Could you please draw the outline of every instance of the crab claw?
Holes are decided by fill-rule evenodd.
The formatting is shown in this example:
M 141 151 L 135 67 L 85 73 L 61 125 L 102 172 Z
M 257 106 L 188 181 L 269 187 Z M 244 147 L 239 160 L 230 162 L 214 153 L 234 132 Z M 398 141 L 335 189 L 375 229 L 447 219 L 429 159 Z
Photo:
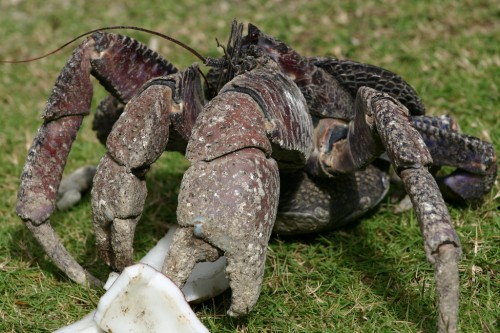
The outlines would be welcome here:
M 312 122 L 305 99 L 296 85 L 269 62 L 267 69 L 259 68 L 238 76 L 224 86 L 218 95 L 210 101 L 198 118 L 187 145 L 186 158 L 193 164 L 185 173 L 180 189 L 177 216 L 180 228 L 174 237 L 173 243 L 164 263 L 163 272 L 180 287 L 184 284 L 196 261 L 213 261 L 222 254 L 227 258 L 226 274 L 233 294 L 228 314 L 234 316 L 247 314 L 257 301 L 261 289 L 268 242 L 274 225 L 278 206 L 280 185 L 278 165 L 274 157 L 279 156 L 280 168 L 303 168 L 312 149 Z
M 179 197 L 178 221 L 181 226 L 174 236 L 173 242 L 164 264 L 163 270 L 179 287 L 183 286 L 196 262 L 201 261 L 213 261 L 223 253 L 227 260 L 226 273 L 232 293 L 232 300 L 228 315 L 235 316 L 247 314 L 253 307 L 259 296 L 262 282 L 268 242 L 276 215 L 279 192 L 279 177 L 276 162 L 255 148 L 248 148 L 210 162 L 199 162 L 192 166 L 185 174 Z

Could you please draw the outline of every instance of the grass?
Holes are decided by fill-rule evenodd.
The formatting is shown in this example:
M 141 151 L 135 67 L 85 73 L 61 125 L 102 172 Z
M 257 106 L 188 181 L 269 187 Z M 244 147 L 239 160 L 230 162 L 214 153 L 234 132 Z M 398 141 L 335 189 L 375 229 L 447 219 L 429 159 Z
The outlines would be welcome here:
M 327 55 L 377 64 L 400 74 L 416 88 L 431 114 L 451 114 L 457 117 L 464 132 L 492 142 L 500 152 L 500 42 L 500 8 L 494 0 L 432 1 L 355 0 L 351 1 L 306 1 L 252 0 L 243 2 L 207 1 L 202 4 L 195 0 L 138 2 L 129 0 L 109 4 L 102 1 L 47 0 L 42 3 L 2 0 L 0 4 L 1 59 L 22 59 L 45 53 L 84 31 L 107 25 L 122 24 L 142 26 L 172 35 L 207 55 L 218 56 L 215 38 L 225 41 L 232 18 L 254 23 L 268 33 L 281 39 L 305 55 Z M 270 244 L 265 278 L 259 302 L 248 317 L 236 321 L 223 315 L 230 299 L 224 295 L 195 308 L 199 317 L 214 332 L 435 332 L 436 308 L 432 266 L 426 262 L 414 213 L 392 214 L 392 204 L 384 202 L 376 214 L 364 219 L 361 224 L 337 232 L 291 239 L 273 238 Z M 18 181 L 28 148 L 40 123 L 39 117 L 53 83 L 70 52 L 70 48 L 39 61 L 22 65 L 0 65 L 0 141 L 3 151 L 0 156 L 0 332 L 47 332 L 75 321 L 95 307 L 102 292 L 76 285 L 63 276 L 47 258 L 14 213 Z M 460 267 L 461 279 L 460 330 L 464 332 L 500 332 L 500 186 L 496 186 L 479 209 L 450 207 L 464 252 Z M 175 222 L 176 195 L 186 163 L 180 155 L 166 154 L 151 171 L 147 182 L 151 195 L 136 238 L 137 257 L 141 255 L 166 231 L 165 222 Z M 55 214 L 52 220 L 69 249 L 83 265 L 102 278 L 109 273 L 96 257 L 92 232 L 89 197 L 82 204 L 68 212 Z M 81 165 L 97 163 L 104 150 L 94 137 L 87 119 L 72 152 L 67 169 L 72 170 Z M 181 68 L 196 60 L 178 47 L 150 36 L 130 31 L 131 36 L 158 47 L 158 51 Z M 96 101 L 105 93 L 96 89 Z

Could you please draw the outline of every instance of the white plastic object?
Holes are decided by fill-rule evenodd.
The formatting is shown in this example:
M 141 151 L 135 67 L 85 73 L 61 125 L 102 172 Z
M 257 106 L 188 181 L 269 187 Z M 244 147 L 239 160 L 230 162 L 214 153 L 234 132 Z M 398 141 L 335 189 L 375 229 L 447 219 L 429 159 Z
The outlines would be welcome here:
M 208 333 L 208 329 L 200 322 L 180 291 L 171 280 L 153 268 L 145 264 L 136 264 L 125 269 L 106 293 L 100 300 L 94 318 L 100 328 L 106 332 L 135 333 L 168 332 L 191 333 Z
M 226 258 L 222 257 L 212 263 L 208 262 L 197 264 L 181 291 L 165 276 L 160 272 L 174 233 L 177 227 L 171 227 L 168 232 L 146 255 L 139 263 L 124 270 L 121 274 L 111 273 L 104 287 L 107 291 L 101 298 L 97 310 L 93 311 L 79 321 L 55 331 L 54 333 L 104 333 L 110 330 L 115 333 L 128 332 L 156 332 L 170 332 L 174 333 L 195 332 L 208 332 L 192 311 L 186 301 L 193 302 L 199 302 L 214 297 L 229 288 L 229 284 L 225 274 Z M 166 319 L 175 311 L 181 311 L 171 319 Z

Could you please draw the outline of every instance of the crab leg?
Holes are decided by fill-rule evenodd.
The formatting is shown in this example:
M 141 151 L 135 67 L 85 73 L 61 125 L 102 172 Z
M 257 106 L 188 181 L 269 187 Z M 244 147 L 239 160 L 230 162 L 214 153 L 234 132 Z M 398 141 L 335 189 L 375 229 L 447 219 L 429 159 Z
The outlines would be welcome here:
M 460 242 L 453 228 L 452 222 L 438 186 L 428 169 L 432 162 L 431 155 L 418 131 L 412 125 L 408 110 L 399 102 L 389 95 L 367 87 L 360 87 L 356 100 L 356 117 L 350 124 L 347 138 L 334 143 L 330 150 L 337 155 L 325 154 L 322 165 L 331 172 L 351 172 L 368 164 L 382 152 L 386 151 L 394 168 L 400 176 L 413 204 L 424 240 L 425 252 L 429 261 L 435 265 L 435 274 L 439 304 L 439 332 L 455 332 L 457 328 L 459 291 L 458 262 L 461 251 Z
M 92 202 L 97 246 L 101 256 L 107 264 L 120 271 L 132 263 L 133 241 L 135 227 L 142 213 L 147 191 L 144 176 L 150 166 L 164 151 L 168 140 L 171 110 L 172 106 L 172 90 L 169 86 L 152 85 L 133 98 L 127 105 L 123 113 L 114 126 L 107 140 L 108 153 L 102 159 L 97 169 L 92 192 Z
M 455 171 L 448 175 L 436 178 L 442 193 L 448 198 L 462 202 L 473 203 L 481 199 L 485 194 L 490 192 L 496 179 L 497 171 L 497 158 L 492 144 L 483 141 L 478 138 L 458 133 L 458 127 L 450 117 L 431 117 L 421 116 L 412 118 L 413 124 L 422 136 L 432 156 L 433 164 L 439 166 L 445 165 L 457 167 Z
M 61 74 L 51 95 L 44 115 L 45 121 L 39 130 L 31 148 L 21 178 L 21 183 L 18 195 L 17 213 L 22 218 L 37 240 L 56 265 L 62 270 L 73 280 L 79 283 L 95 283 L 98 281 L 79 265 L 66 250 L 50 225 L 49 218 L 54 208 L 60 180 L 72 143 L 81 124 L 83 116 L 88 114 L 92 95 L 92 89 L 90 81 L 90 65 L 89 60 L 91 49 L 87 46 L 92 43 L 88 40 L 77 49 Z
M 439 303 L 439 313 L 438 324 L 440 332 L 455 332 L 457 328 L 458 317 L 459 289 L 458 263 L 461 253 L 460 242 L 453 228 L 451 219 L 438 187 L 434 179 L 425 168 L 413 169 L 409 168 L 401 171 L 400 175 L 414 207 L 424 237 L 425 249 L 428 260 L 435 265 L 435 273 L 436 285 Z
M 408 111 L 404 106 L 386 94 L 382 94 L 370 88 L 361 88 L 358 94 L 358 104 L 364 112 L 364 117 L 372 118 L 378 135 L 389 156 L 394 168 L 398 171 L 415 209 L 424 240 L 425 250 L 428 260 L 435 265 L 435 274 L 439 304 L 439 313 L 438 324 L 440 332 L 453 332 L 457 330 L 459 289 L 458 262 L 461 251 L 459 238 L 453 228 L 452 221 L 437 184 L 427 169 L 428 165 L 432 164 L 432 159 L 421 136 L 411 125 Z
M 95 33 L 84 41 L 74 52 L 58 78 L 50 96 L 43 116 L 44 121 L 31 147 L 21 179 L 20 189 L 18 194 L 17 213 L 23 219 L 38 241 L 55 264 L 73 280 L 79 283 L 97 283 L 97 279 L 94 278 L 76 262 L 66 250 L 50 224 L 49 219 L 55 207 L 57 192 L 66 160 L 83 118 L 89 111 L 93 92 L 90 77 L 92 73 L 117 98 L 126 103 L 140 86 L 150 78 L 176 72 L 175 68 L 143 45 L 127 37 L 104 33 Z

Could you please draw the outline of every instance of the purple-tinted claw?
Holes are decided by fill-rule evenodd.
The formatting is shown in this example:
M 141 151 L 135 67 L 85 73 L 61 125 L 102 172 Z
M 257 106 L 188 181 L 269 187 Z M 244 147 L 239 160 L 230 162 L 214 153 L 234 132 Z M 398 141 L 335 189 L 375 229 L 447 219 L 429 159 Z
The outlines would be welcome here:
M 474 137 L 458 133 L 458 125 L 451 117 L 435 117 L 421 116 L 412 118 L 413 126 L 418 130 L 431 154 L 434 166 L 449 166 L 458 168 L 453 173 L 437 178 L 438 184 L 445 198 L 462 203 L 477 203 L 485 195 L 490 192 L 496 179 L 497 171 L 497 157 L 493 145 Z
M 490 192 L 493 185 L 496 179 L 498 166 L 495 162 L 484 174 L 475 174 L 459 169 L 447 176 L 438 178 L 437 181 L 441 191 L 445 197 L 456 201 L 460 203 L 475 203 L 481 200 L 486 194 Z

